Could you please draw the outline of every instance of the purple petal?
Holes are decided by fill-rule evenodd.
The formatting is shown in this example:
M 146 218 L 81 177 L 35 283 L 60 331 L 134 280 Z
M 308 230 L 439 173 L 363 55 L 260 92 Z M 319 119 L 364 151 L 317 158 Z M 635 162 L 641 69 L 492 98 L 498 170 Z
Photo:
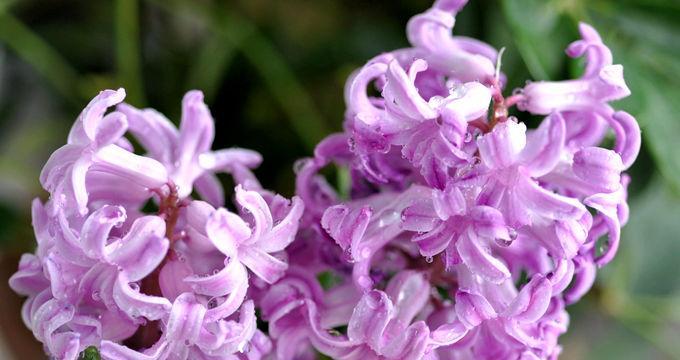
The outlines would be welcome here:
M 177 297 L 172 306 L 172 308 L 164 334 L 165 338 L 171 343 L 171 347 L 184 347 L 189 345 L 195 343 L 199 336 L 201 330 L 206 309 L 202 304 L 198 302 L 194 294 L 188 293 L 184 293 Z
M 196 293 L 211 296 L 222 296 L 230 293 L 241 287 L 242 283 L 247 283 L 247 273 L 245 267 L 235 258 L 230 260 L 225 260 L 225 267 L 216 273 L 206 276 L 195 275 L 184 278 L 184 282 Z
M 375 350 L 381 348 L 383 341 L 383 334 L 393 313 L 393 308 L 392 303 L 384 292 L 374 290 L 365 294 L 356 306 L 349 323 L 347 333 L 350 340 L 353 341 L 365 342 Z
M 492 256 L 489 252 L 488 248 L 481 244 L 482 240 L 476 235 L 472 229 L 468 229 L 457 241 L 457 250 L 464 263 L 469 267 L 472 272 L 481 276 L 487 280 L 496 283 L 500 283 L 509 278 L 510 273 L 505 264 Z
M 578 200 L 551 192 L 543 188 L 529 178 L 520 180 L 515 191 L 519 200 L 522 202 L 523 206 L 530 210 L 534 214 L 547 218 L 557 220 L 579 219 L 587 211 L 583 205 Z
M 423 308 L 427 302 L 430 296 L 430 285 L 422 273 L 407 270 L 399 273 L 392 278 L 386 287 L 385 292 L 393 302 L 395 310 L 394 319 L 404 326 L 410 323 L 413 319 Z
M 460 290 L 456 293 L 455 300 L 455 309 L 457 317 L 465 326 L 467 329 L 471 329 L 477 326 L 486 320 L 496 317 L 496 312 L 492 306 L 483 296 L 462 290 Z
M 96 137 L 98 128 L 104 114 L 108 108 L 122 102 L 126 95 L 124 89 L 121 88 L 115 91 L 113 90 L 106 90 L 102 91 L 94 98 L 90 102 L 81 113 L 72 128 L 68 136 L 68 144 L 84 144 L 93 141 Z
M 253 233 L 249 242 L 255 242 L 260 239 L 262 235 L 272 230 L 273 220 L 269 207 L 263 198 L 258 192 L 246 190 L 240 185 L 235 187 L 236 196 L 235 194 L 236 200 L 245 210 L 251 214 L 254 220 Z
M 534 275 L 531 280 L 527 284 L 523 286 L 521 290 L 515 299 L 504 312 L 502 316 L 510 317 L 519 322 L 525 324 L 538 321 L 545 313 L 548 308 L 552 294 L 552 286 L 549 280 L 540 275 Z
M 117 206 L 109 206 L 107 205 L 97 210 L 90 215 L 85 222 L 81 231 L 80 240 L 83 249 L 88 256 L 95 259 L 102 259 L 106 253 L 105 248 L 108 243 L 110 233 L 113 228 L 122 225 L 126 218 L 126 213 L 125 208 Z
M 302 201 L 299 197 L 296 196 L 291 199 L 291 203 L 288 207 L 287 205 L 288 211 L 284 218 L 277 222 L 270 232 L 264 234 L 256 243 L 256 247 L 263 251 L 269 253 L 283 250 L 285 248 L 293 241 L 298 230 L 299 223 L 304 210 L 304 205 Z
M 271 284 L 277 281 L 284 273 L 288 266 L 286 262 L 280 260 L 258 248 L 254 247 L 248 247 L 239 249 L 238 259 L 252 271 L 256 275 L 267 283 Z
M 514 164 L 519 154 L 526 144 L 526 126 L 522 123 L 517 123 L 513 121 L 506 121 L 495 126 L 492 132 L 485 135 L 477 141 L 481 158 L 485 165 L 492 169 L 501 169 L 506 168 Z
M 564 120 L 559 113 L 553 113 L 546 118 L 537 129 L 528 135 L 527 144 L 520 155 L 521 160 L 525 165 L 531 177 L 540 177 L 552 171 L 562 156 L 564 149 L 566 129 Z
M 219 251 L 231 258 L 235 257 L 238 251 L 238 247 L 246 240 L 251 237 L 251 230 L 247 223 L 237 215 L 223 208 L 220 208 L 213 212 L 208 219 L 205 226 L 208 237 Z
M 37 294 L 50 286 L 50 284 L 43 274 L 43 269 L 39 258 L 31 254 L 23 254 L 20 260 L 18 271 L 11 276 L 9 280 L 9 285 L 12 290 L 24 296 L 32 296 Z
M 162 318 L 170 312 L 172 305 L 167 299 L 161 297 L 145 295 L 133 289 L 130 285 L 130 280 L 126 277 L 124 273 L 120 273 L 114 285 L 113 292 L 113 298 L 122 311 L 133 318 L 139 317 L 143 317 L 149 320 L 157 320 Z
M 582 180 L 589 183 L 593 188 L 603 192 L 612 192 L 620 187 L 620 174 L 624 167 L 620 156 L 612 150 L 596 147 L 587 147 L 575 153 L 573 159 L 573 172 Z
M 146 216 L 136 220 L 124 238 L 111 245 L 113 249 L 108 257 L 109 261 L 119 266 L 129 279 L 131 281 L 138 281 L 145 277 L 155 269 L 165 257 L 169 247 L 169 240 L 165 238 L 165 223 L 159 216 Z

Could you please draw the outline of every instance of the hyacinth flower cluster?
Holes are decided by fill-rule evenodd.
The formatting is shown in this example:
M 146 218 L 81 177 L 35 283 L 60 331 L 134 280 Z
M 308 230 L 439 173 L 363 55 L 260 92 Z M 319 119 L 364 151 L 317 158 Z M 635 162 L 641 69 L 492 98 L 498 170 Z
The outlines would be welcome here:
M 141 110 L 123 103 L 125 91 L 104 90 L 83 110 L 70 132 L 67 144 L 54 152 L 43 169 L 39 180 L 51 196 L 45 204 L 36 198 L 32 206 L 33 225 L 38 246 L 35 254 L 25 254 L 21 259 L 18 272 L 10 279 L 10 285 L 18 293 L 29 297 L 22 309 L 23 320 L 50 355 L 57 359 L 76 359 L 86 347 L 95 346 L 104 359 L 259 359 L 271 350 L 271 340 L 257 328 L 254 301 L 248 297 L 249 288 L 274 283 L 288 269 L 283 250 L 295 237 L 304 206 L 298 197 L 289 200 L 262 189 L 250 169 L 260 164 L 261 156 L 253 151 L 236 148 L 210 151 L 214 135 L 213 120 L 200 92 L 191 90 L 183 99 L 181 127 L 177 129 L 164 115 L 150 109 Z M 216 176 L 220 172 L 231 174 L 235 183 L 233 212 L 224 207 L 224 191 Z M 145 149 L 145 155 L 137 155 L 126 133 Z M 117 105 L 116 109 L 106 114 L 108 108 Z
M 564 307 L 579 300 L 594 285 L 597 269 L 614 258 L 628 213 L 626 190 L 630 178 L 623 173 L 634 161 L 640 149 L 640 130 L 633 116 L 613 108 L 609 103 L 630 95 L 621 68 L 592 26 L 580 24 L 581 37 L 566 49 L 567 56 L 586 60 L 582 77 L 565 81 L 535 81 L 507 93 L 499 52 L 489 45 L 467 37 L 452 36 L 455 18 L 467 0 L 437 0 L 432 8 L 408 21 L 407 34 L 411 47 L 378 55 L 351 75 L 346 85 L 344 131 L 320 141 L 312 157 L 296 162 L 296 195 L 290 200 L 263 189 L 251 170 L 261 163 L 259 154 L 241 148 L 211 151 L 215 125 L 199 91 L 186 94 L 179 130 L 160 113 L 123 104 L 124 91 L 102 91 L 79 116 L 64 146 L 52 154 L 39 178 L 50 200 L 33 202 L 33 225 L 38 246 L 35 254 L 25 254 L 10 284 L 17 293 L 28 297 L 22 311 L 23 320 L 50 355 L 58 359 L 76 359 L 81 351 L 94 345 L 104 359 L 315 359 L 321 354 L 334 359 L 556 359 L 562 351 L 557 338 L 567 330 L 570 318 Z M 349 190 L 336 190 L 321 173 L 329 166 L 349 172 Z M 237 186 L 226 194 L 216 173 L 229 173 Z M 602 146 L 613 137 L 612 149 Z

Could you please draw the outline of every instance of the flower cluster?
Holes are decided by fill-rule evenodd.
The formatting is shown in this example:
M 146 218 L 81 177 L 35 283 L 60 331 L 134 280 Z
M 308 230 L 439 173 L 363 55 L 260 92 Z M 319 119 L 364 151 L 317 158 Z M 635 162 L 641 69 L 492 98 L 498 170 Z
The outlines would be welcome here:
M 343 132 L 331 135 L 318 144 L 313 157 L 296 162 L 296 196 L 289 200 L 263 189 L 251 171 L 262 161 L 257 153 L 242 149 L 210 150 L 215 126 L 199 91 L 186 94 L 179 130 L 159 112 L 123 105 L 124 91 L 103 91 L 81 113 L 63 146 L 47 162 L 39 179 L 50 195 L 48 202 L 33 201 L 33 224 L 38 245 L 35 254 L 25 254 L 9 285 L 18 293 L 29 297 L 21 311 L 26 324 L 52 357 L 74 360 L 87 346 L 96 346 L 103 359 L 314 359 L 321 353 L 334 359 L 556 359 L 561 350 L 557 338 L 567 330 L 569 319 L 564 307 L 579 300 L 593 284 L 597 268 L 610 262 L 618 249 L 621 227 L 627 220 L 626 187 L 630 179 L 622 172 L 632 164 L 640 148 L 640 129 L 632 116 L 608 104 L 629 95 L 621 65 L 612 64 L 612 54 L 592 27 L 580 24 L 581 39 L 568 46 L 567 56 L 585 58 L 585 72 L 578 80 L 532 82 L 505 97 L 500 55 L 493 47 L 471 38 L 451 36 L 456 16 L 467 0 L 437 0 L 431 9 L 410 19 L 406 32 L 412 47 L 381 54 L 349 76 L 345 90 L 346 112 Z M 328 165 L 349 173 L 348 190 L 336 191 L 320 173 Z M 234 177 L 234 211 L 224 208 L 224 191 L 217 174 L 224 171 Z M 528 114 L 545 117 L 531 130 L 516 117 Z M 613 149 L 600 146 L 613 133 Z M 146 155 L 137 155 L 134 148 L 145 148 Z
M 467 1 L 437 0 L 431 9 L 411 19 L 406 30 L 412 47 L 380 54 L 350 76 L 345 89 L 346 109 L 344 131 L 320 142 L 313 157 L 297 164 L 297 193 L 307 205 L 300 233 L 288 252 L 295 267 L 266 293 L 262 306 L 279 359 L 313 358 L 314 349 L 335 359 L 554 359 L 561 353 L 557 338 L 566 331 L 569 319 L 564 307 L 582 297 L 594 283 L 596 269 L 610 261 L 617 251 L 621 225 L 627 221 L 626 187 L 630 179 L 623 172 L 635 160 L 640 146 L 640 131 L 633 116 L 613 109 L 608 103 L 629 95 L 621 65 L 612 64 L 612 55 L 592 26 L 580 24 L 581 38 L 566 49 L 569 57 L 583 57 L 587 66 L 581 78 L 558 82 L 532 82 L 504 97 L 499 55 L 492 47 L 474 39 L 451 36 L 456 14 Z M 348 196 L 339 195 L 319 173 L 328 165 L 349 169 L 351 183 Z M 544 120 L 530 130 L 517 116 L 540 115 Z M 612 131 L 614 138 L 613 150 L 599 146 Z M 332 282 L 319 283 L 312 275 L 331 274 Z
M 300 198 L 287 199 L 263 190 L 250 170 L 261 162 L 260 154 L 241 148 L 210 151 L 214 135 L 214 123 L 199 91 L 188 92 L 183 101 L 182 120 L 179 130 L 163 115 L 151 109 L 141 110 L 121 103 L 126 95 L 122 89 L 103 91 L 83 110 L 69 134 L 68 143 L 52 154 L 39 179 L 51 198 L 44 204 L 37 198 L 33 203 L 33 225 L 38 246 L 36 254 L 25 254 L 20 261 L 19 270 L 10 280 L 10 285 L 18 293 L 29 297 L 22 309 L 23 320 L 45 347 L 47 353 L 58 359 L 76 359 L 85 348 L 95 345 L 104 359 L 259 359 L 271 351 L 271 340 L 257 328 L 254 301 L 247 296 L 251 284 L 256 290 L 277 281 L 287 269 L 283 249 L 294 240 L 303 208 Z M 231 174 L 235 182 L 235 213 L 223 207 L 224 191 L 216 176 L 219 171 Z M 125 133 L 130 134 L 148 153 L 138 156 Z M 108 108 L 115 105 L 117 109 L 105 115 Z

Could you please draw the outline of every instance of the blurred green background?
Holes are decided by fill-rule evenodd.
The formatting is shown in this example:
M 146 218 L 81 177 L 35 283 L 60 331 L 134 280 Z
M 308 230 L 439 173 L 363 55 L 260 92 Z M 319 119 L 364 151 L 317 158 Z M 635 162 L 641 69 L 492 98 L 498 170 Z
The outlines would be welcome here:
M 0 244 L 2 308 L 0 318 L 4 340 L 0 342 L 0 359 L 41 359 L 41 348 L 20 322 L 19 309 L 22 299 L 10 293 L 5 281 L 15 269 L 20 252 L 32 249 L 33 240 L 30 225 L 30 199 L 45 196 L 38 183 L 38 173 L 51 152 L 65 142 L 66 134 L 79 111 L 100 89 L 125 87 L 132 105 L 153 107 L 178 121 L 182 95 L 191 88 L 203 89 L 217 123 L 216 147 L 241 146 L 261 151 L 266 161 L 257 172 L 264 185 L 289 196 L 293 191 L 292 161 L 311 153 L 314 143 L 330 132 L 340 130 L 344 109 L 342 90 L 347 74 L 378 53 L 407 45 L 404 29 L 409 17 L 430 7 L 430 0 L 345 0 L 286 0 L 180 1 L 174 0 L 64 1 L 0 0 Z M 633 178 L 630 190 L 631 220 L 624 230 L 621 250 L 616 260 L 600 272 L 596 286 L 582 302 L 569 308 L 573 320 L 568 334 L 560 339 L 565 348 L 562 359 L 680 359 L 680 152 L 680 2 L 655 0 L 473 0 L 458 17 L 455 33 L 480 38 L 499 48 L 506 47 L 502 68 L 509 78 L 508 92 L 530 79 L 564 79 L 579 75 L 583 63 L 566 59 L 563 48 L 578 36 L 577 23 L 581 20 L 595 25 L 613 50 L 615 62 L 623 64 L 633 96 L 614 105 L 635 114 L 643 130 L 644 144 L 639 159 L 630 171 Z

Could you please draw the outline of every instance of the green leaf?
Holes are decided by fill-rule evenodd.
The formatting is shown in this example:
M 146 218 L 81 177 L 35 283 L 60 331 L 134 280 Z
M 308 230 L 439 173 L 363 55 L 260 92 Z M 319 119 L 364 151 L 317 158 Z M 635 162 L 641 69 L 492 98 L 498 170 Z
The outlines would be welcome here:
M 646 191 L 639 197 L 630 202 L 631 214 L 629 223 L 623 228 L 622 248 L 628 261 L 613 265 L 625 267 L 626 277 L 629 283 L 631 293 L 637 294 L 658 295 L 668 296 L 680 291 L 680 279 L 675 271 L 669 271 L 668 265 L 677 262 L 677 254 L 680 254 L 680 241 L 676 238 L 680 231 L 680 209 L 677 205 L 680 201 L 680 197 L 671 192 L 661 179 L 656 179 L 649 184 Z
M 95 346 L 89 346 L 80 354 L 78 360 L 101 360 L 100 354 L 98 350 Z
M 40 37 L 22 22 L 7 11 L 7 5 L 3 5 L 0 9 L 0 41 L 13 51 L 23 60 L 29 64 L 42 76 L 68 101 L 78 103 L 78 97 L 80 81 L 77 71 L 47 42 Z
M 570 28 L 568 23 L 563 15 L 564 10 L 558 1 L 536 0 L 502 0 L 503 12 L 513 34 L 514 40 L 532 76 L 537 80 L 546 80 L 555 79 L 563 67 L 565 60 L 564 50 L 573 38 L 574 30 Z
M 677 40 L 680 27 L 676 22 L 657 15 L 632 8 L 621 8 L 615 11 L 597 10 L 593 12 L 594 18 L 598 20 L 597 26 L 614 53 L 614 62 L 623 64 L 627 83 L 631 89 L 632 95 L 613 106 L 626 110 L 636 117 L 642 128 L 644 144 L 652 155 L 660 172 L 676 192 L 680 192 L 680 149 L 677 145 L 680 138 L 680 119 L 677 115 L 680 111 L 680 79 L 676 76 L 680 71 L 680 44 Z M 672 13 L 671 19 L 680 15 L 679 11 Z
M 286 114 L 292 128 L 297 134 L 308 149 L 312 151 L 320 139 L 331 133 L 328 126 L 319 112 L 309 93 L 299 81 L 296 75 L 279 52 L 270 41 L 261 34 L 254 24 L 244 17 L 234 13 L 229 12 L 224 8 L 208 6 L 199 2 L 190 4 L 175 0 L 171 1 L 152 0 L 153 3 L 175 14 L 180 14 L 184 16 L 197 16 L 204 20 L 214 32 L 220 34 L 227 42 L 241 53 L 259 73 L 262 81 Z
M 115 21 L 116 31 L 116 41 L 117 49 L 116 54 L 119 82 L 127 89 L 127 101 L 137 106 L 145 106 L 145 99 L 142 80 L 140 46 L 139 23 L 139 5 L 137 0 L 118 0 L 116 3 Z

